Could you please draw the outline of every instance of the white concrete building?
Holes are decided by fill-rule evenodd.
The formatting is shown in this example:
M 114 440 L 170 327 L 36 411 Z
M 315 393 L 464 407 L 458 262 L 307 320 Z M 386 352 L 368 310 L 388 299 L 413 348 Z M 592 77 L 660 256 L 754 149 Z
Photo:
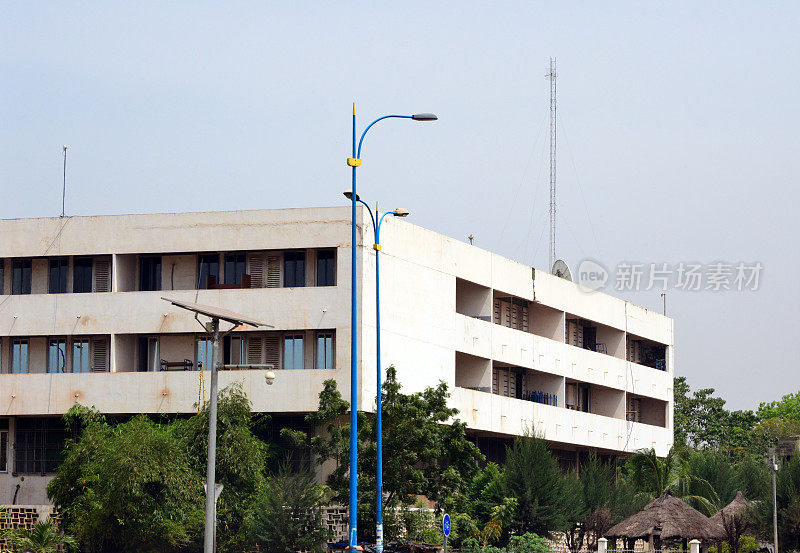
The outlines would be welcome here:
M 58 463 L 64 434 L 60 416 L 77 401 L 111 415 L 192 413 L 208 388 L 207 372 L 197 369 L 210 363 L 210 344 L 192 315 L 162 301 L 162 296 L 226 308 L 275 325 L 271 331 L 243 327 L 224 342 L 225 363 L 270 363 L 278 369 L 274 386 L 266 387 L 263 370 L 222 371 L 219 383 L 242 382 L 255 410 L 280 414 L 297 422 L 316 407 L 323 380 L 335 377 L 345 399 L 350 393 L 350 207 L 228 212 L 0 220 L 0 504 L 46 504 L 45 486 Z M 501 456 L 504 442 L 531 427 L 543 435 L 565 459 L 591 447 L 610 455 L 651 447 L 664 456 L 672 443 L 673 327 L 669 318 L 602 293 L 584 293 L 573 283 L 398 219 L 387 218 L 382 229 L 382 365 L 395 365 L 405 391 L 417 391 L 445 380 L 471 436 L 490 457 Z M 369 214 L 359 210 L 359 410 L 375 410 L 374 261 Z

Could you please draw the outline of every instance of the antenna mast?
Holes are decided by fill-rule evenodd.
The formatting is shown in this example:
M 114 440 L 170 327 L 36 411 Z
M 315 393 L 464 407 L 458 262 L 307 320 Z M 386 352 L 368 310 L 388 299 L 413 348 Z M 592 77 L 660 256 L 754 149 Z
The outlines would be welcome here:
M 555 246 L 556 232 L 556 113 L 556 58 L 550 58 L 550 67 L 548 72 L 545 76 L 549 79 L 550 83 L 550 197 L 549 212 L 550 222 L 549 245 L 549 268 L 552 268 L 556 260 Z
M 62 192 L 62 209 L 60 217 L 65 217 L 65 203 L 66 181 L 66 174 L 67 152 L 68 147 L 65 144 L 63 147 L 63 169 Z

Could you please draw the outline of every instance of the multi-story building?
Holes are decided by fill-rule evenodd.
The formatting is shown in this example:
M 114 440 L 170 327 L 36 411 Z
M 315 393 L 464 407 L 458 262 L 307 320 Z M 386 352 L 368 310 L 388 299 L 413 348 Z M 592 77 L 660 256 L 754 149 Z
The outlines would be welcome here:
M 0 504 L 46 504 L 45 487 L 60 461 L 64 429 L 61 417 L 76 401 L 111 415 L 193 413 L 206 392 L 211 350 L 208 336 L 192 315 L 162 300 L 166 297 L 220 307 L 275 325 L 268 331 L 243 326 L 224 340 L 225 364 L 270 364 L 279 370 L 273 386 L 267 386 L 261 369 L 222 371 L 220 385 L 241 381 L 255 411 L 300 416 L 316 408 L 324 379 L 335 378 L 344 397 L 350 393 L 350 210 L 345 207 L 227 212 L 0 220 Z M 612 456 L 650 446 L 663 456 L 672 444 L 673 329 L 671 319 L 602 293 L 584 293 L 573 283 L 409 223 L 389 217 L 382 228 L 382 366 L 395 365 L 405 391 L 416 391 L 445 381 L 470 435 L 490 457 L 502 454 L 502 443 L 531 429 L 544 436 L 565 459 L 591 448 Z M 374 411 L 376 382 L 375 353 L 374 251 L 368 213 L 358 211 L 359 410 Z

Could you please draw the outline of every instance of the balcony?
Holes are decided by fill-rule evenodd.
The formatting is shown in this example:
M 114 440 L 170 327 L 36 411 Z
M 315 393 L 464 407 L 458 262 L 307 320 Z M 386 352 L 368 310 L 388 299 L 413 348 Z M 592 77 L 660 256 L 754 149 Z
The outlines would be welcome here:
M 202 388 L 207 399 L 210 386 L 210 371 L 164 371 L 155 373 L 130 372 L 86 374 L 1 374 L 0 415 L 61 415 L 76 403 L 93 407 L 106 414 L 161 413 L 193 413 L 197 411 L 196 403 L 203 397 Z M 324 380 L 335 377 L 334 370 L 278 370 L 273 386 L 266 386 L 264 370 L 243 370 L 239 371 L 219 371 L 220 389 L 235 382 L 241 383 L 254 411 L 296 413 L 314 411 L 317 407 L 319 393 L 322 389 Z
M 666 455 L 673 441 L 671 429 L 584 412 L 461 388 L 455 388 L 452 394 L 450 403 L 460 411 L 459 417 L 473 429 L 497 434 L 516 435 L 533 430 L 549 441 L 565 443 L 611 451 L 633 451 L 637 449 L 654 447 L 658 455 Z

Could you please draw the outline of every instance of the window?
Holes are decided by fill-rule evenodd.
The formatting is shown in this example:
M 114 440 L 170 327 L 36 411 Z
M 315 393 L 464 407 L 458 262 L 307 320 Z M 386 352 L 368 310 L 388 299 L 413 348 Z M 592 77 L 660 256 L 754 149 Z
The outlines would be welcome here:
M 225 255 L 224 279 L 226 284 L 230 285 L 241 284 L 242 280 L 242 276 L 246 271 L 246 254 L 242 253 L 230 253 Z
M 21 374 L 28 373 L 29 366 L 28 353 L 28 339 L 12 339 L 11 366 L 11 370 L 12 374 Z
M 83 258 L 75 258 L 73 262 L 73 293 L 92 293 L 92 280 L 93 258 Z
M 8 419 L 0 419 L 0 473 L 8 472 L 8 437 L 9 423 Z
M 199 338 L 197 341 L 197 353 L 196 357 L 197 367 L 198 370 L 211 370 L 213 359 L 213 344 L 212 340 L 205 338 Z
M 283 369 L 304 369 L 303 348 L 303 334 L 289 334 L 284 336 L 283 347 Z
M 223 345 L 225 364 L 237 365 L 246 363 L 245 340 L 240 336 L 229 336 L 225 338 Z
M 284 287 L 301 287 L 305 286 L 305 251 L 289 251 L 284 253 Z
M 63 453 L 64 443 L 67 433 L 63 422 L 60 418 L 46 419 L 34 419 L 18 418 L 16 422 L 15 439 L 15 460 L 14 471 L 22 474 L 55 472 L 63 460 Z
M 154 291 L 161 290 L 161 256 L 147 256 L 140 258 L 140 290 L 145 291 Z
M 316 357 L 316 369 L 334 369 L 334 363 L 333 332 L 317 332 Z
M 47 368 L 49 373 L 62 373 L 66 372 L 66 339 L 51 339 L 49 342 Z
M 68 258 L 64 257 L 59 257 L 49 259 L 49 294 L 66 293 L 67 291 Z
M 16 259 L 12 261 L 12 294 L 16 295 L 29 294 L 31 293 L 31 259 Z
M 335 258 L 336 250 L 319 250 L 317 254 L 317 286 L 333 286 L 336 284 L 335 275 Z
M 219 284 L 219 270 L 220 266 L 218 254 L 200 254 L 198 257 L 198 289 L 208 289 L 208 277 L 210 276 L 214 277 L 215 281 Z
M 86 339 L 74 339 L 72 347 L 72 373 L 86 373 L 90 372 L 90 362 L 89 357 L 90 353 L 89 348 L 89 341 Z
M 160 371 L 159 342 L 158 337 L 139 337 L 138 368 L 138 372 L 156 372 Z

